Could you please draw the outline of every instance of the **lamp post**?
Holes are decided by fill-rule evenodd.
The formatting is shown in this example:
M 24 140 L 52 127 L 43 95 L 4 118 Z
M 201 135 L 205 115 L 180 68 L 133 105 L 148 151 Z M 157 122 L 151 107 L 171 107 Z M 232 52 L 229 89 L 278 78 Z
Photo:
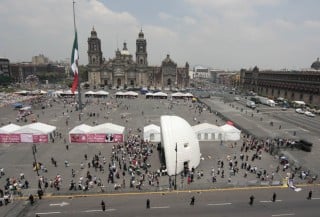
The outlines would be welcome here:
M 32 147 L 32 151 L 34 159 L 36 171 L 38 177 L 39 177 L 38 164 L 37 165 L 36 155 L 37 149 L 35 144 L 33 144 Z
M 177 190 L 177 144 L 176 142 L 175 150 L 176 154 L 176 158 L 175 171 L 175 181 L 174 190 Z

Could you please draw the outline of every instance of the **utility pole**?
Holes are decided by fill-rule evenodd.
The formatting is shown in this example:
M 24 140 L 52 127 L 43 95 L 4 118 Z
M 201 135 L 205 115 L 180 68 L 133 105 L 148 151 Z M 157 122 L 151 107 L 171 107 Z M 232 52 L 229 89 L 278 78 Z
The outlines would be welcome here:
M 38 165 L 37 161 L 36 156 L 37 149 L 35 144 L 33 144 L 32 147 L 32 151 L 34 159 L 36 171 L 38 178 L 39 176 Z
M 175 171 L 175 181 L 174 190 L 177 190 L 177 144 L 176 142 L 175 150 L 176 154 L 176 158 Z

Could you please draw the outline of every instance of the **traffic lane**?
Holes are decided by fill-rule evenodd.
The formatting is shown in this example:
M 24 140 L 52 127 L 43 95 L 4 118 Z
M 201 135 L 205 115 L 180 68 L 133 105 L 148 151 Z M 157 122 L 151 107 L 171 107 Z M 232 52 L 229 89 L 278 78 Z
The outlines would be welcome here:
M 151 204 L 151 208 L 156 215 L 161 217 L 161 212 L 165 212 L 173 216 L 177 214 L 181 214 L 180 211 L 190 207 L 191 196 L 195 196 L 195 204 L 196 210 L 205 210 L 210 213 L 213 210 L 218 210 L 228 216 L 243 211 L 242 208 L 250 207 L 248 203 L 251 195 L 255 195 L 254 207 L 261 212 L 263 211 L 267 216 L 271 215 L 274 209 L 277 213 L 298 212 L 301 208 L 300 204 L 307 204 L 313 210 L 312 206 L 317 206 L 319 200 L 306 200 L 308 190 L 311 189 L 315 192 L 319 192 L 319 188 L 307 188 L 300 192 L 296 192 L 287 188 L 283 189 L 275 188 L 277 189 L 243 190 L 220 190 L 212 192 L 205 192 L 201 193 L 193 192 L 162 194 L 152 194 L 148 193 L 144 194 L 119 195 L 115 196 L 102 196 L 82 197 L 71 199 L 47 199 L 38 202 L 37 213 L 54 215 L 70 213 L 71 214 L 76 211 L 79 215 L 91 213 L 95 212 L 99 213 L 101 200 L 105 200 L 107 212 L 112 212 L 115 217 L 118 213 L 125 214 L 134 214 L 138 215 L 146 209 L 146 200 L 150 198 Z M 273 192 L 277 192 L 277 202 L 273 203 L 271 201 Z M 207 213 L 198 213 L 205 217 Z M 238 211 L 229 213 L 230 209 Z M 314 197 L 319 196 L 318 193 L 314 193 Z M 254 216 L 255 212 L 251 214 Z

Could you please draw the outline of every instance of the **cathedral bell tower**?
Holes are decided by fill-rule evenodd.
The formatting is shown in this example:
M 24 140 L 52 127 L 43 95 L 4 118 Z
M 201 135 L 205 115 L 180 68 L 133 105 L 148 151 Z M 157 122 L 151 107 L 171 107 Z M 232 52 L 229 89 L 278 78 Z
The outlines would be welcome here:
M 102 63 L 102 57 L 101 44 L 101 40 L 97 37 L 97 33 L 93 27 L 92 31 L 91 32 L 91 37 L 88 38 L 88 52 L 87 50 L 88 56 L 88 65 L 91 66 L 100 66 Z
M 144 39 L 144 34 L 141 30 L 136 41 L 136 60 L 137 66 L 148 66 L 147 55 L 147 43 L 145 37 Z

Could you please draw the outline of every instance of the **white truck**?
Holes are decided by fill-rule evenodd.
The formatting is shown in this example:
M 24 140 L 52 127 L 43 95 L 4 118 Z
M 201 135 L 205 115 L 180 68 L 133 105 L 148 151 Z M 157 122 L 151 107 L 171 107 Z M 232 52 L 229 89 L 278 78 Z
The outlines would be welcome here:
M 254 102 L 250 100 L 248 100 L 246 104 L 246 106 L 252 109 L 255 109 L 256 107 L 256 106 L 255 102 Z
M 275 106 L 275 102 L 274 101 L 269 99 L 265 97 L 259 97 L 259 100 L 261 104 L 267 105 L 271 107 L 274 107 Z

